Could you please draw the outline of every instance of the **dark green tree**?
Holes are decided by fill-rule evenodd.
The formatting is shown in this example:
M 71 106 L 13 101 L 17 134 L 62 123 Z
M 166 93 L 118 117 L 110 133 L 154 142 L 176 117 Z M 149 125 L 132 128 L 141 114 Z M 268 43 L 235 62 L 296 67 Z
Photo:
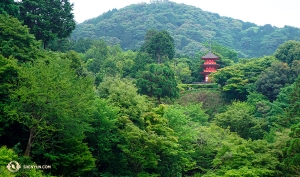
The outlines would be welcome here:
M 283 62 L 285 62 L 290 66 L 291 66 L 293 61 L 296 60 L 300 60 L 300 42 L 298 41 L 297 41 L 292 40 L 288 41 L 279 46 L 277 50 L 276 49 L 275 57 L 279 60 Z
M 34 35 L 30 34 L 28 28 L 22 25 L 16 18 L 5 15 L 0 15 L 0 52 L 4 57 L 8 58 L 11 56 L 20 61 L 21 62 L 29 61 L 33 61 L 35 59 L 39 56 L 39 45 L 40 45 L 35 39 Z
M 174 40 L 171 36 L 167 31 L 161 31 L 152 36 L 148 44 L 146 46 L 146 50 L 153 58 L 157 59 L 157 63 L 160 64 L 162 61 L 163 57 L 168 57 L 166 58 L 171 59 L 174 57 L 175 53 L 174 44 Z
M 19 16 L 18 12 L 19 14 L 19 6 L 18 8 L 17 3 L 13 0 L 2 0 L 0 3 L 0 14 L 6 14 L 11 15 L 15 17 L 18 17 Z
M 282 89 L 285 85 L 290 83 L 289 74 L 290 74 L 290 70 L 289 66 L 285 63 L 279 62 L 274 62 L 267 70 L 262 72 L 259 77 L 255 84 L 256 86 L 257 91 L 268 97 L 270 101 L 274 101 L 279 93 L 281 87 Z
M 177 98 L 179 95 L 179 89 L 177 88 L 177 84 L 176 80 L 174 76 L 174 72 L 167 66 L 156 64 L 151 64 L 147 66 L 145 71 L 142 71 L 138 74 L 137 79 L 137 86 L 139 89 L 139 93 L 147 95 L 150 97 L 156 97 L 159 103 L 161 103 L 161 98 L 165 98 L 167 97 L 171 99 Z
M 68 37 L 75 28 L 76 22 L 75 24 L 74 16 L 72 12 L 73 8 L 73 4 L 70 3 L 69 0 L 52 0 L 48 1 L 40 0 L 22 0 L 20 3 L 20 17 L 24 24 L 30 28 L 30 32 L 35 35 L 36 39 L 43 41 L 44 48 L 48 47 L 49 42 L 57 38 L 64 38 Z
M 286 148 L 285 146 L 284 153 L 285 157 L 284 162 L 286 166 L 287 170 L 291 172 L 291 176 L 299 176 L 300 174 L 300 123 L 298 123 L 291 127 L 291 133 L 289 134 L 291 138 L 291 139 L 287 141 Z
M 148 48 L 152 37 L 154 37 L 158 32 L 158 31 L 154 29 L 151 29 L 147 31 L 144 39 L 144 43 L 140 49 L 141 52 L 147 52 L 147 48 Z
M 287 111 L 286 120 L 288 122 L 284 122 L 288 125 L 292 125 L 298 123 L 300 119 L 300 76 L 299 76 L 296 81 L 291 87 L 293 88 L 288 96 L 289 101 L 289 105 L 286 110 Z
M 0 128 L 0 145 L 3 144 L 8 145 L 6 146 L 12 145 L 10 140 L 12 140 L 13 141 L 10 135 L 11 132 L 7 129 L 11 126 L 11 122 L 9 121 L 8 120 L 7 116 L 4 112 L 4 106 L 8 104 L 10 100 L 9 101 L 10 91 L 12 90 L 16 87 L 15 83 L 16 83 L 18 76 L 18 72 L 17 61 L 13 59 L 9 59 L 5 58 L 1 55 L 0 56 Z M 15 130 L 14 133 L 16 132 Z
M 222 92 L 223 92 L 227 101 L 234 99 L 245 100 L 249 91 L 254 91 L 255 87 L 253 86 L 261 72 L 265 70 L 266 68 L 270 67 L 273 62 L 276 61 L 275 57 L 267 56 L 266 57 L 248 60 L 241 60 L 239 63 L 219 69 L 217 72 L 210 74 L 210 76 L 214 82 L 220 84 L 222 88 Z M 254 87 L 254 89 L 251 88 Z
M 135 58 L 134 59 L 134 63 L 133 65 L 131 74 L 133 78 L 137 77 L 137 73 L 140 71 L 146 70 L 145 69 L 146 65 L 153 63 L 155 63 L 155 61 L 148 53 L 144 52 L 138 52 Z

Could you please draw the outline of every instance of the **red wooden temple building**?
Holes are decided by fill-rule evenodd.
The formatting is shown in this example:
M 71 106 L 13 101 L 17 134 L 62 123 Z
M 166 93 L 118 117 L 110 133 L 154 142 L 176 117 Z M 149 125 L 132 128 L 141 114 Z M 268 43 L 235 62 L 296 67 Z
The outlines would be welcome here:
M 219 67 L 219 63 L 218 65 L 215 61 L 219 59 L 218 57 L 211 52 L 208 53 L 200 59 L 205 60 L 205 61 L 203 65 L 201 65 L 204 69 L 204 71 L 199 73 L 203 75 L 204 75 L 205 80 L 203 81 L 205 82 L 209 82 L 209 78 L 208 75 L 213 72 L 216 72 L 218 67 Z

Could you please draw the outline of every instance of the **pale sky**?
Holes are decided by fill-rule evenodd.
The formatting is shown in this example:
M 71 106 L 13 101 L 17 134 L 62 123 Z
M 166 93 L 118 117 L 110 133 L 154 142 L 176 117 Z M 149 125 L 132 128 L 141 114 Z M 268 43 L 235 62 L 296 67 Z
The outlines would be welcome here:
M 292 26 L 300 28 L 300 0 L 169 0 L 178 3 L 183 3 L 188 5 L 192 5 L 200 8 L 205 11 L 209 11 L 220 15 L 242 20 L 246 22 L 251 22 L 260 25 L 270 24 L 277 27 L 282 27 L 286 25 Z M 105 0 L 107 1 L 99 0 L 70 0 L 71 3 L 74 3 L 74 10 L 75 20 L 79 23 L 84 21 L 98 16 L 114 8 L 120 9 L 131 4 L 136 4 L 140 2 L 145 2 L 149 3 L 149 0 Z

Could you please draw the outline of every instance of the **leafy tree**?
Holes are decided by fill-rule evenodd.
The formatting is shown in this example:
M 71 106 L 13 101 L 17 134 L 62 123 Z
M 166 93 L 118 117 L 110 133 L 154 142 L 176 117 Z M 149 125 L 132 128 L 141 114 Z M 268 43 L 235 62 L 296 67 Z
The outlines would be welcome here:
M 161 103 L 161 98 L 169 97 L 170 99 L 177 98 L 179 93 L 176 80 L 174 76 L 174 72 L 167 66 L 155 64 L 151 64 L 147 66 L 145 71 L 142 71 L 138 74 L 137 79 L 137 86 L 139 89 L 139 93 L 147 95 L 150 97 L 156 97 L 159 103 Z
M 11 56 L 20 61 L 20 62 L 31 61 L 32 61 L 37 58 L 40 54 L 39 50 L 39 46 L 40 44 L 36 41 L 34 35 L 30 34 L 28 28 L 24 26 L 15 18 L 10 16 L 2 15 L 0 13 L 0 54 L 4 56 L 5 58 L 9 58 Z
M 24 158 L 20 157 L 19 158 L 17 154 L 13 149 L 9 149 L 5 146 L 2 146 L 0 149 L 0 171 L 0 175 L 3 176 L 7 177 L 24 176 L 31 176 L 42 177 L 46 176 L 41 170 L 35 169 L 25 170 L 27 169 L 22 169 L 22 165 L 20 163 L 24 162 Z M 11 161 L 16 161 L 20 164 L 21 168 L 18 171 L 13 173 L 9 171 L 8 170 L 6 167 Z M 26 165 L 34 165 L 36 164 L 27 159 L 26 160 Z
M 140 49 L 141 52 L 147 52 L 147 48 L 148 48 L 151 41 L 151 37 L 152 39 L 157 33 L 158 35 L 158 31 L 154 29 L 149 29 L 146 33 L 145 37 L 144 38 L 144 43 Z
M 291 74 L 290 78 L 291 76 L 291 81 L 295 81 L 300 74 L 300 59 L 298 60 L 294 60 L 292 63 L 291 68 L 291 72 L 290 76 Z
M 94 166 L 94 160 L 86 144 L 82 142 L 84 137 L 84 133 L 89 130 L 90 106 L 94 99 L 93 80 L 89 77 L 78 77 L 75 72 L 70 68 L 71 64 L 71 60 L 63 60 L 50 54 L 51 58 L 46 59 L 39 59 L 32 63 L 24 64 L 19 71 L 19 76 L 18 87 L 11 92 L 10 97 L 10 103 L 5 108 L 6 113 L 9 115 L 9 119 L 13 122 L 24 126 L 28 132 L 27 144 L 24 151 L 24 156 L 30 156 L 41 164 L 47 162 L 53 164 L 53 173 L 65 175 L 71 172 L 76 175 L 81 174 L 87 170 L 91 170 Z M 58 168 L 63 165 L 65 168 Z M 83 156 L 86 158 L 79 158 Z
M 172 60 L 175 63 L 170 62 L 170 67 L 173 63 L 174 65 L 174 67 L 173 68 L 176 79 L 181 83 L 191 83 L 192 80 L 191 75 L 191 71 L 189 67 L 189 63 L 188 59 L 184 58 L 176 58 Z
M 122 163 L 122 158 L 118 159 L 120 162 L 118 163 L 116 159 L 115 159 L 118 153 L 116 149 L 117 144 L 119 140 L 118 135 L 116 124 L 119 114 L 120 108 L 111 105 L 111 103 L 107 100 L 97 98 L 92 106 L 94 110 L 92 115 L 93 119 L 91 123 L 93 130 L 87 133 L 87 141 L 93 155 L 96 160 L 96 166 L 97 170 L 96 173 L 107 171 L 112 171 L 116 170 L 115 165 L 118 164 L 118 169 L 126 171 L 122 167 L 121 163 Z M 126 166 L 125 164 L 122 166 Z
M 291 171 L 293 175 L 290 176 L 296 176 L 300 175 L 300 149 L 299 151 L 300 143 L 300 123 L 299 123 L 297 124 L 296 124 L 291 127 L 291 131 L 290 135 L 291 139 L 287 141 L 286 147 L 284 150 L 285 157 L 284 162 L 288 170 Z
M 151 38 L 149 44 L 145 47 L 147 47 L 146 50 L 152 57 L 157 59 L 158 64 L 160 64 L 162 61 L 162 57 L 168 57 L 168 59 L 172 59 L 174 57 L 175 53 L 174 44 L 174 40 L 167 31 L 160 31 L 152 37 Z
M 59 39 L 68 37 L 75 28 L 76 24 L 74 20 L 74 16 L 72 12 L 73 8 L 73 4 L 70 3 L 69 0 L 54 0 L 50 1 L 36 0 L 24 0 L 19 3 L 20 5 L 20 17 L 24 24 L 30 28 L 30 32 L 35 35 L 37 40 L 42 40 L 44 45 L 44 49 L 48 47 L 49 42 L 59 37 Z
M 108 57 L 109 53 L 108 47 L 105 42 L 106 41 L 100 40 L 96 42 L 95 42 L 93 46 L 85 53 L 85 59 L 87 62 L 87 68 L 88 70 L 94 72 L 92 73 L 97 73 L 100 71 L 101 67 L 101 66 L 106 58 Z
M 81 56 L 77 53 L 75 51 L 71 50 L 71 51 L 64 53 L 63 53 L 59 56 L 63 59 L 69 60 L 71 61 L 70 68 L 74 70 L 76 72 L 77 76 L 86 76 L 88 75 L 86 69 L 83 64 L 81 58 Z
M 72 46 L 70 39 L 66 38 L 61 38 L 63 39 L 57 39 L 50 41 L 47 47 L 47 49 L 53 51 L 66 52 L 70 50 L 71 50 L 71 44 Z
M 288 96 L 289 101 L 290 101 L 289 105 L 286 110 L 288 112 L 286 112 L 287 114 L 285 118 L 286 120 L 285 119 L 287 125 L 292 125 L 298 123 L 300 118 L 300 77 L 298 77 L 294 84 L 290 87 L 292 87 L 292 89 L 289 95 Z
M 239 63 L 219 69 L 216 73 L 209 74 L 213 81 L 221 85 L 222 91 L 226 97 L 224 97 L 228 100 L 237 99 L 242 100 L 246 100 L 247 95 L 249 91 L 253 92 L 255 89 L 254 85 L 257 79 L 261 72 L 265 70 L 266 68 L 271 66 L 271 65 L 276 59 L 270 56 L 265 56 L 267 57 L 248 60 L 241 60 Z
M 139 126 L 141 126 L 143 121 L 141 117 L 142 113 L 146 111 L 147 110 L 147 106 L 146 102 L 145 97 L 140 95 L 137 93 L 138 89 L 135 86 L 130 80 L 126 79 L 122 79 L 115 77 L 116 78 L 110 77 L 106 77 L 104 81 L 100 83 L 98 88 L 97 89 L 98 95 L 102 98 L 108 99 L 110 103 L 116 107 L 120 108 L 120 116 L 124 116 L 129 118 L 132 122 Z
M 166 107 L 166 110 L 163 116 L 168 119 L 168 123 L 169 127 L 173 129 L 175 134 L 178 138 L 179 147 L 178 148 L 178 154 L 181 158 L 181 160 L 176 159 L 182 168 L 183 174 L 187 174 L 191 171 L 198 169 L 197 162 L 199 154 L 196 152 L 195 143 L 197 140 L 199 133 L 198 129 L 200 125 L 204 125 L 207 123 L 208 117 L 201 108 L 202 104 L 197 104 L 193 105 L 183 106 L 178 105 L 174 105 Z
M 283 62 L 285 62 L 290 66 L 291 66 L 293 61 L 296 60 L 300 60 L 300 43 L 299 41 L 291 40 L 289 41 L 288 41 L 279 46 L 277 50 L 276 49 L 275 57 L 279 60 Z
M 6 14 L 11 15 L 15 17 L 18 17 L 18 14 L 19 8 L 15 2 L 14 0 L 4 0 L 0 2 L 0 14 Z
M 135 58 L 134 59 L 134 63 L 132 67 L 132 77 L 136 78 L 139 71 L 144 71 L 146 66 L 146 65 L 154 63 L 155 61 L 148 53 L 144 52 L 138 52 Z
M 0 106 L 0 138 L 0 144 L 11 145 L 9 139 L 12 139 L 10 133 L 9 129 L 7 128 L 11 126 L 11 122 L 8 119 L 6 114 L 4 110 L 5 105 L 9 104 L 9 101 L 10 91 L 14 89 L 17 86 L 13 84 L 15 84 L 18 77 L 18 70 L 17 61 L 11 58 L 9 59 L 4 58 L 1 54 L 0 56 Z M 16 131 L 13 132 L 16 133 Z
M 236 137 L 236 138 L 223 141 L 222 145 L 218 148 L 218 152 L 214 160 L 213 159 L 213 164 L 216 169 L 214 173 L 209 173 L 203 176 L 245 176 L 243 175 L 252 176 L 272 176 L 276 175 L 280 173 L 277 169 L 279 165 L 278 158 L 274 157 L 267 145 L 267 142 L 262 140 L 252 141 L 247 141 L 240 139 Z
M 233 132 L 235 132 L 243 138 L 261 139 L 263 137 L 264 133 L 263 129 L 259 123 L 254 117 L 253 115 L 254 111 L 254 107 L 245 102 L 233 102 L 233 104 L 229 106 L 228 106 L 227 110 L 223 113 L 217 114 L 214 120 L 215 123 L 220 126 L 224 128 L 230 127 L 228 128 Z
M 164 106 L 161 106 L 148 112 L 143 115 L 143 120 L 145 120 L 145 126 L 142 130 L 135 126 L 132 122 L 122 118 L 122 127 L 125 127 L 120 130 L 124 138 L 118 146 L 126 155 L 131 171 L 136 175 L 140 173 L 144 170 L 147 174 L 147 176 L 160 174 L 158 175 L 163 176 L 170 176 L 181 172 L 176 165 L 177 165 L 178 153 L 178 147 L 177 138 L 174 134 L 174 131 L 168 127 L 167 120 L 166 118 L 162 117 L 164 110 Z
M 280 62 L 277 62 L 272 64 L 270 68 L 269 68 L 265 71 L 262 72 L 255 84 L 258 92 L 262 93 L 263 94 L 268 97 L 271 101 L 275 100 L 280 91 L 280 88 L 283 88 L 285 85 L 290 83 L 289 75 L 290 73 L 290 69 L 288 65 L 284 63 Z

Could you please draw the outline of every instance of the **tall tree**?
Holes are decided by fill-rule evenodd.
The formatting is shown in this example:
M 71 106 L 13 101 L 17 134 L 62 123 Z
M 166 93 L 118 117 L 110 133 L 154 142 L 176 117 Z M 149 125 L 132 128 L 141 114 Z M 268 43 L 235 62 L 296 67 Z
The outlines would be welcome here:
M 174 44 L 174 40 L 168 32 L 164 30 L 165 31 L 161 31 L 153 35 L 150 40 L 148 45 L 146 46 L 146 50 L 150 55 L 151 53 L 152 57 L 157 59 L 158 64 L 160 64 L 162 61 L 162 57 L 168 57 L 168 59 L 172 59 L 174 57 L 175 53 Z
M 179 91 L 177 87 L 177 83 L 174 74 L 174 72 L 167 66 L 155 64 L 151 64 L 147 66 L 145 71 L 141 71 L 138 75 L 137 86 L 138 87 L 141 94 L 145 94 L 151 97 L 156 97 L 159 103 L 161 102 L 161 98 L 169 97 L 170 99 L 177 98 L 179 94 Z
M 5 106 L 4 110 L 9 116 L 10 121 L 24 126 L 28 132 L 27 144 L 23 155 L 32 157 L 42 163 L 48 162 L 52 163 L 55 173 L 63 175 L 72 173 L 77 175 L 87 170 L 91 169 L 94 165 L 94 161 L 88 148 L 87 144 L 83 143 L 84 133 L 89 130 L 89 123 L 91 111 L 90 105 L 93 103 L 94 96 L 93 81 L 91 77 L 78 77 L 75 70 L 71 68 L 72 61 L 58 58 L 56 54 L 50 55 L 52 59 L 39 59 L 32 63 L 25 63 L 19 71 L 19 76 L 18 87 L 11 92 L 10 97 L 10 103 Z M 58 168 L 62 165 L 65 168 Z M 81 155 L 85 158 L 80 158 Z
M 15 17 L 18 17 L 18 14 L 19 8 L 14 0 L 2 0 L 0 3 L 0 14 L 6 14 L 11 15 Z
M 36 59 L 39 54 L 38 48 L 40 44 L 35 39 L 34 35 L 30 34 L 28 28 L 24 26 L 22 26 L 21 22 L 17 20 L 19 19 L 5 15 L 1 15 L 0 13 L 0 52 L 4 57 L 8 58 L 11 56 L 20 61 L 20 62 L 31 61 L 35 59 Z
M 70 3 L 69 0 L 51 0 L 47 1 L 41 0 L 22 0 L 20 3 L 20 17 L 24 24 L 30 28 L 30 32 L 35 35 L 38 40 L 42 40 L 45 48 L 47 48 L 49 42 L 57 38 L 63 38 L 68 37 L 75 28 L 76 22 L 75 24 L 74 16 L 72 12 L 73 8 L 73 4 Z

